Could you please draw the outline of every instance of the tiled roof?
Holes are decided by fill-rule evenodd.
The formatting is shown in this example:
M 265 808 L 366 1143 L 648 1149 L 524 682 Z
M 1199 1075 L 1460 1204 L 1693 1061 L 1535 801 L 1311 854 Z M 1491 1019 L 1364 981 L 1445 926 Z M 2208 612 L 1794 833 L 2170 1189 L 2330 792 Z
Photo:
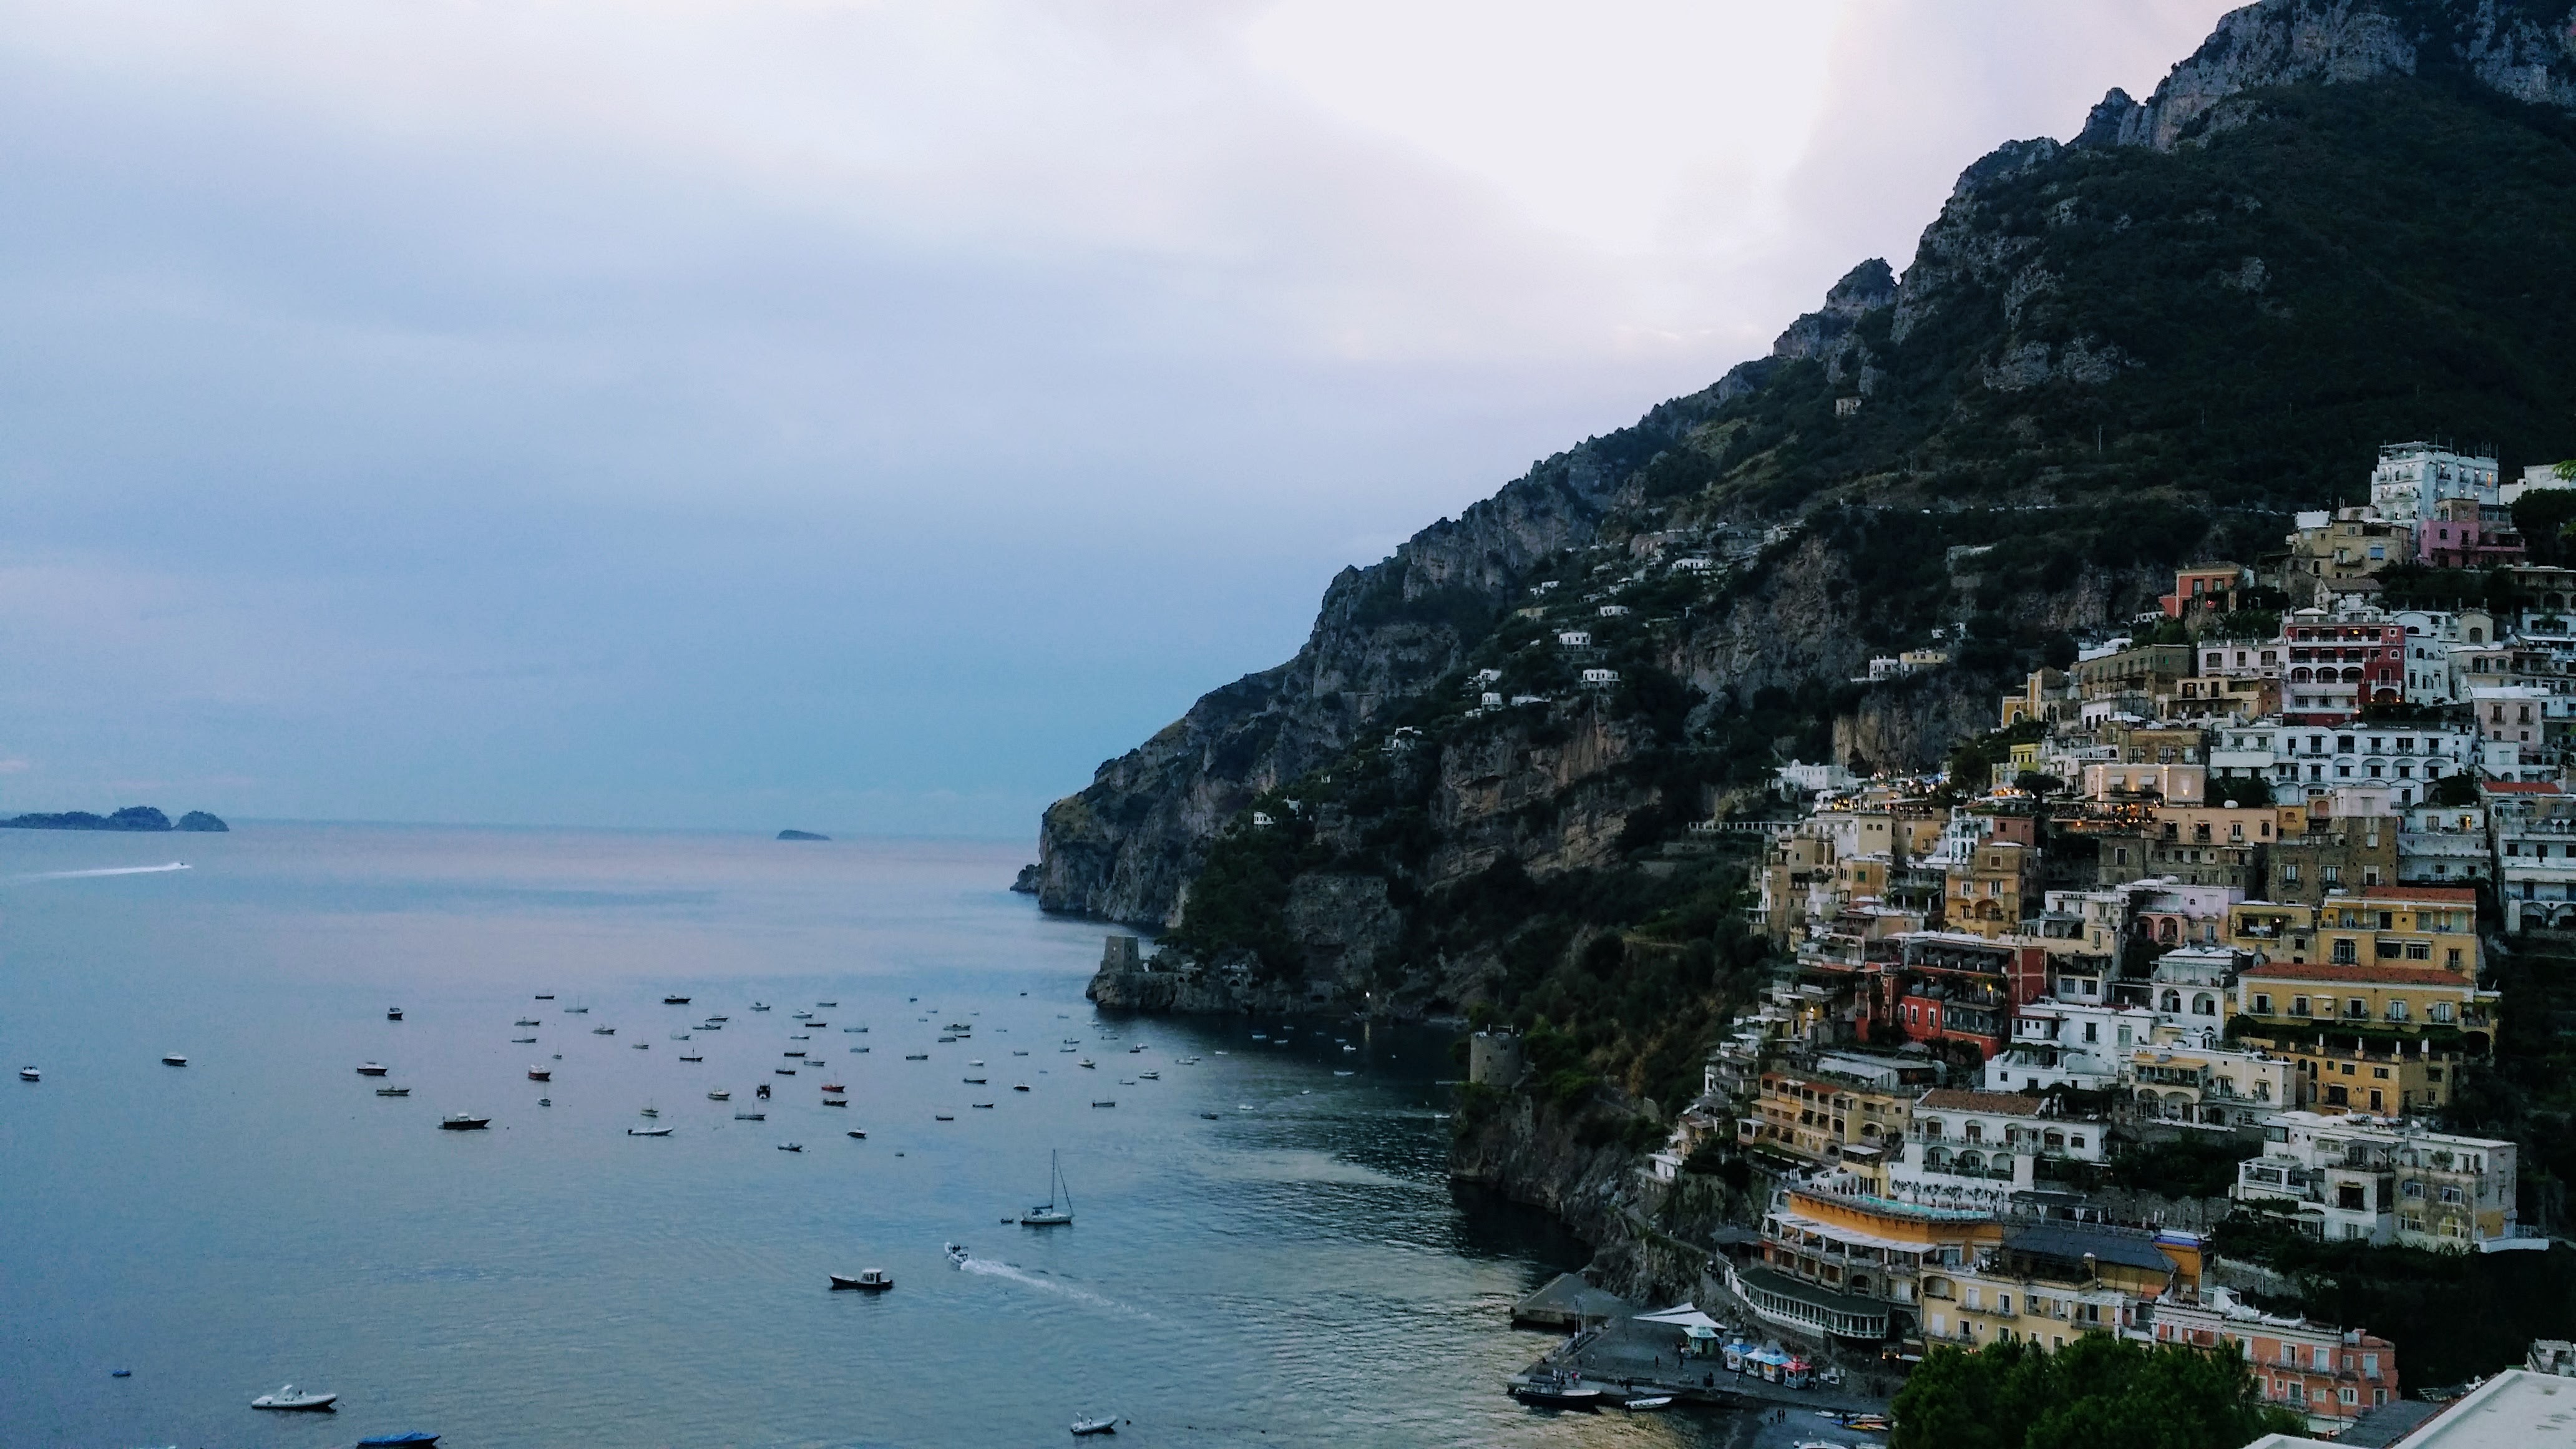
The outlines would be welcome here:
M 2490 794 L 2561 794 L 2560 786 L 2551 782 L 2491 781 L 2487 781 L 2480 784 L 2481 791 Z
M 2044 1105 L 2039 1097 L 2014 1093 L 2000 1093 L 1961 1089 L 1936 1088 L 1926 1092 L 1917 1102 L 1918 1109 L 1951 1110 L 2025 1116 L 2038 1116 Z
M 2275 962 L 2246 969 L 2244 979 L 2280 980 L 2388 985 L 2467 987 L 2472 984 L 2467 978 L 2449 971 L 2427 967 L 2404 967 L 2356 964 Z
M 2438 901 L 2448 903 L 2475 904 L 2475 891 L 2469 888 L 2432 886 L 2380 886 L 2367 888 L 2352 899 Z

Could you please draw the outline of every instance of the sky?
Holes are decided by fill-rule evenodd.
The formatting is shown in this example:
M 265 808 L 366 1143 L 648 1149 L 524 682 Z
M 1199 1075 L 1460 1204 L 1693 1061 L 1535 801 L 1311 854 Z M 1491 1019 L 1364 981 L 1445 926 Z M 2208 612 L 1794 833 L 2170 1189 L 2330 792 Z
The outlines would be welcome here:
M 1962 167 L 2004 139 L 2071 134 L 2109 86 L 2144 95 L 2228 7 L 2216 0 L 1584 0 L 369 0 L 0 0 L 0 812 L 153 805 L 229 816 L 1034 837 L 1037 812 L 1218 685 L 1293 654 L 1326 584 L 1580 439 L 1618 427 L 1753 355 L 1860 259 L 1905 261 Z

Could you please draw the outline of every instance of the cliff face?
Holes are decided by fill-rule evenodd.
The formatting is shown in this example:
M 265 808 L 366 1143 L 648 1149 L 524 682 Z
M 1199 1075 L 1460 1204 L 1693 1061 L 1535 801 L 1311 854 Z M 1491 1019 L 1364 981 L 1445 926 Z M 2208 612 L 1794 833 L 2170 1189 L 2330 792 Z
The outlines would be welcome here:
M 1231 878 L 1232 903 L 1264 919 L 1269 967 L 1352 985 L 1366 973 L 1444 993 L 1449 966 L 1418 949 L 1423 903 L 1506 866 L 1537 880 L 1648 861 L 1687 821 L 1792 757 L 1933 766 L 2061 636 L 2103 630 L 2148 607 L 2176 564 L 2274 547 L 2288 512 L 2352 488 L 2381 441 L 2436 432 L 2497 439 L 2522 460 L 2576 454 L 2576 429 L 2556 400 L 2576 392 L 2576 231 L 2576 54 L 2571 7 L 2510 0 L 2268 0 L 2235 12 L 2142 103 L 2114 91 L 2072 142 L 2012 141 L 1967 169 L 1900 274 L 1880 260 L 1854 267 L 1759 360 L 1556 456 L 1372 566 L 1333 579 L 1305 645 L 1286 663 L 1222 687 L 1045 813 L 1032 885 L 1046 909 L 1180 928 L 1217 842 L 1263 799 L 1313 803 L 1314 843 Z M 1952 656 L 1932 678 L 1862 687 L 1872 657 L 1929 646 Z M 1360 928 L 1331 925 L 1363 877 L 1384 882 Z

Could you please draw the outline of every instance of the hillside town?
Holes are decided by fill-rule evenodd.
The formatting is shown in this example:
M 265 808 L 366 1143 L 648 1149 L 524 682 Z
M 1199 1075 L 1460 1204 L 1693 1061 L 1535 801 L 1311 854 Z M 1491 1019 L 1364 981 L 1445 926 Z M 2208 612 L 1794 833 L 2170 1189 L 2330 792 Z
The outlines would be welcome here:
M 2462 1069 L 2492 1054 L 2502 1007 L 2487 958 L 2520 933 L 2576 927 L 2576 798 L 2566 779 L 2576 692 L 2576 569 L 2531 563 L 2511 520 L 2517 497 L 2571 485 L 2547 467 L 2501 483 L 2495 459 L 2414 442 L 2382 448 L 2364 504 L 2300 515 L 2277 553 L 2180 569 L 2160 608 L 1999 699 L 1993 730 L 1933 776 L 1860 775 L 1849 761 L 1783 765 L 1753 884 L 1751 914 L 1789 962 L 1706 1065 L 1705 1092 L 1651 1171 L 1667 1180 L 1714 1139 L 1762 1166 L 1774 1188 L 1758 1237 L 1723 1268 L 1733 1295 L 1776 1331 L 1841 1345 L 2025 1342 L 2056 1348 L 2096 1328 L 2147 1341 L 2237 1345 L 2270 1400 L 2332 1434 L 2399 1398 L 2404 1350 L 2357 1325 L 2263 1313 L 2226 1285 L 2188 1204 L 2103 1189 L 2114 1144 L 2196 1142 L 2240 1158 L 2216 1210 L 2259 1214 L 2311 1238 L 2477 1254 L 2547 1249 L 2548 1239 L 2517 1214 L 2517 1144 L 2442 1130 Z M 2474 598 L 2391 597 L 2396 566 L 2479 571 Z M 1873 680 L 1940 666 L 1926 651 L 1872 662 Z

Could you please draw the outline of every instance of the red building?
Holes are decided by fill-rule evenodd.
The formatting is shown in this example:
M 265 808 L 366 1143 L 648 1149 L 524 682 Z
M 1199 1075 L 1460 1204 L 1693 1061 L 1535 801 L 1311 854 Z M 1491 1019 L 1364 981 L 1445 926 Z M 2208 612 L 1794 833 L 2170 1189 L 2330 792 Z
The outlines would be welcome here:
M 2000 1052 L 2010 1039 L 2015 1008 L 2044 996 L 2048 988 L 2048 957 L 2041 946 L 1993 940 L 1957 932 L 1923 931 L 1897 936 L 1903 954 L 1888 976 L 1886 1019 L 1907 1041 L 1926 1043 L 1963 1043 L 1975 1047 L 1981 1061 Z
M 2370 703 L 2396 703 L 2404 701 L 2405 628 L 2398 624 L 2313 623 L 2297 622 L 2285 631 L 2287 650 L 2286 690 L 2296 697 L 2303 686 L 2316 686 L 2320 695 L 2331 689 L 2338 700 L 2349 698 L 2354 708 Z

